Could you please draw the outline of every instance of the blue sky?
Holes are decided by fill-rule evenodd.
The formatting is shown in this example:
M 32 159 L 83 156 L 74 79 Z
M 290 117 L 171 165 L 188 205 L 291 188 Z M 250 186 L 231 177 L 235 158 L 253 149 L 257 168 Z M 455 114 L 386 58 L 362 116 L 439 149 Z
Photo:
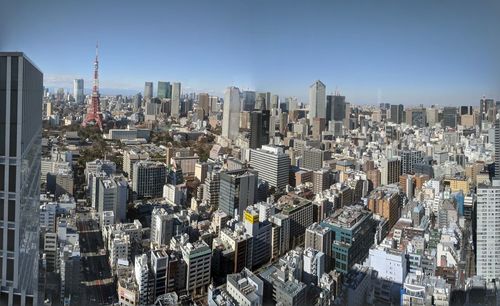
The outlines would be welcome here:
M 177 81 L 182 82 L 184 91 L 207 91 L 220 95 L 226 86 L 234 85 L 244 89 L 273 92 L 282 96 L 297 96 L 307 103 L 308 87 L 318 78 L 327 85 L 327 92 L 333 92 L 337 86 L 350 102 L 359 104 L 383 102 L 411 105 L 421 104 L 477 104 L 482 94 L 500 100 L 500 1 L 439 1 L 433 0 L 411 1 L 284 1 L 237 0 L 121 1 L 116 0 L 96 1 L 4 0 L 0 12 L 0 50 L 22 50 L 44 71 L 46 86 L 70 88 L 72 79 L 79 77 L 89 80 L 92 75 L 92 64 L 96 39 L 100 45 L 101 86 L 111 92 L 141 92 L 146 81 Z

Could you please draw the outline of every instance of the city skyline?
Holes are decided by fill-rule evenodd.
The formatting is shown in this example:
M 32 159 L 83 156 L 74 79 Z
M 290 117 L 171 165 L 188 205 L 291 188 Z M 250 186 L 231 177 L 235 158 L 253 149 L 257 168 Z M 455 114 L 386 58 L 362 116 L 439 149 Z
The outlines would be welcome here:
M 131 22 L 133 13 L 139 11 L 139 2 L 117 7 L 112 3 L 87 2 L 83 7 L 74 3 L 58 2 L 50 5 L 27 1 L 7 3 L 6 15 L 0 14 L 0 48 L 8 50 L 22 50 L 37 62 L 44 73 L 46 87 L 71 89 L 73 79 L 83 78 L 90 85 L 95 42 L 99 40 L 102 74 L 101 87 L 104 94 L 131 94 L 143 91 L 145 81 L 180 81 L 184 92 L 207 92 L 221 97 L 227 86 L 236 86 L 243 90 L 269 91 L 280 96 L 298 96 L 301 102 L 308 103 L 308 88 L 317 78 L 325 83 L 327 95 L 337 89 L 355 104 L 400 103 L 406 105 L 431 104 L 474 105 L 483 94 L 496 100 L 500 95 L 500 61 L 496 60 L 494 53 L 500 45 L 500 38 L 494 33 L 500 22 L 495 16 L 500 10 L 500 5 L 491 0 L 480 6 L 464 3 L 460 6 L 446 0 L 438 3 L 427 1 L 396 6 L 391 0 L 374 3 L 298 3 L 287 5 L 280 1 L 269 4 L 259 1 L 249 3 L 209 2 L 149 2 L 150 16 Z M 21 22 L 25 12 L 37 11 L 28 25 Z

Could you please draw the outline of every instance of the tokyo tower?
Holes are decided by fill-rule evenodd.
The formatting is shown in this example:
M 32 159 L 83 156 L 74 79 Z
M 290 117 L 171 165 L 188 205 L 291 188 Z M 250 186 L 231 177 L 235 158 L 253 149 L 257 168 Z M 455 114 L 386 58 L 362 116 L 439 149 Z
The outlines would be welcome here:
M 84 127 L 93 122 L 94 124 L 98 125 L 101 131 L 103 130 L 103 123 L 102 114 L 100 108 L 99 80 L 98 79 L 98 46 L 96 43 L 96 55 L 94 65 L 94 78 L 92 94 L 91 101 L 88 105 L 87 112 L 86 116 L 82 123 Z

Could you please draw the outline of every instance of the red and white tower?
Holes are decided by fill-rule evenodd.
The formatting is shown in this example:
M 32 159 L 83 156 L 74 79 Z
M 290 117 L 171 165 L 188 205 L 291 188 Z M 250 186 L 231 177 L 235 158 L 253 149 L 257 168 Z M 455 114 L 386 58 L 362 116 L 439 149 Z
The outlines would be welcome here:
M 89 123 L 93 123 L 98 125 L 101 131 L 103 130 L 103 123 L 102 114 L 100 108 L 99 80 L 98 79 L 98 46 L 96 43 L 96 55 L 94 65 L 94 80 L 92 94 L 91 101 L 88 106 L 87 111 L 86 117 L 83 121 L 82 126 L 86 127 Z

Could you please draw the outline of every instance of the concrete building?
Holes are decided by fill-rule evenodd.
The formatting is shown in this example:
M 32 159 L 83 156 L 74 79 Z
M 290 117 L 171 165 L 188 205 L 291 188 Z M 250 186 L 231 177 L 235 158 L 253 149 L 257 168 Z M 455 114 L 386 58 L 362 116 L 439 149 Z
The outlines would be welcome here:
M 248 169 L 244 169 L 240 170 L 236 170 L 223 172 L 220 173 L 220 188 L 218 205 L 219 203 L 219 209 L 228 215 L 234 217 L 242 215 L 247 206 L 254 204 L 256 200 L 257 182 L 258 178 L 256 172 Z
M 356 205 L 342 208 L 338 210 L 330 217 L 324 220 L 320 225 L 330 229 L 334 232 L 333 251 L 332 255 L 335 260 L 335 268 L 338 272 L 347 273 L 355 263 L 361 263 L 368 256 L 369 250 L 374 241 L 375 223 L 372 217 L 372 212 L 366 210 L 360 206 Z
M 485 184 L 479 184 L 477 190 L 477 197 L 476 214 L 477 218 L 476 241 L 476 268 L 477 274 L 487 280 L 498 279 L 500 276 L 500 248 L 496 243 L 500 236 L 500 217 L 496 212 L 500 198 L 500 181 L 493 179 L 493 184 L 489 186 Z
M 237 305 L 246 306 L 256 306 L 263 305 L 264 286 L 263 281 L 249 270 L 246 268 L 239 273 L 233 274 L 229 274 L 227 277 L 227 293 L 236 301 Z
M 144 98 L 146 101 L 150 101 L 153 97 L 153 83 L 151 82 L 145 82 L 144 97 Z
M 314 118 L 318 117 L 319 118 L 326 118 L 326 86 L 320 81 L 318 80 L 310 86 L 309 91 L 309 112 L 308 119 L 312 122 Z
M 171 95 L 172 93 L 171 102 L 171 116 L 175 118 L 180 118 L 181 104 L 180 98 L 181 94 L 181 83 L 177 82 L 173 82 L 175 83 L 172 83 L 172 90 Z
M 318 223 L 314 223 L 308 227 L 307 227 L 305 235 L 305 248 L 312 248 L 320 251 L 325 254 L 325 263 L 324 272 L 328 273 L 332 270 L 333 262 L 332 251 L 333 232 L 329 228 L 320 226 Z
M 378 277 L 382 279 L 387 280 L 399 284 L 403 284 L 405 280 L 407 274 L 408 266 L 406 255 L 405 253 L 399 250 L 383 247 L 379 246 L 381 247 L 371 248 L 369 251 L 368 262 L 370 267 L 374 270 L 378 272 Z
M 226 138 L 235 141 L 239 134 L 240 108 L 240 90 L 236 87 L 228 87 L 225 91 L 224 103 L 223 110 L 222 136 Z
M 183 235 L 181 238 L 181 243 L 180 247 L 183 259 L 186 264 L 186 291 L 194 297 L 206 293 L 211 280 L 210 278 L 211 274 L 211 260 L 212 256 L 210 247 L 203 241 L 199 241 L 192 243 L 187 241 L 188 237 Z
M 392 158 L 384 159 L 382 160 L 380 169 L 381 173 L 381 184 L 384 185 L 392 184 L 398 182 L 399 182 L 399 178 L 401 174 L 401 162 L 398 158 L 394 157 Z
M 171 239 L 174 235 L 174 222 L 173 215 L 168 213 L 165 209 L 157 207 L 153 209 L 151 216 L 151 236 L 150 234 L 151 245 L 155 247 L 161 247 L 169 244 Z
M 146 197 L 157 198 L 162 197 L 163 193 L 163 186 L 166 181 L 166 167 L 164 163 L 149 161 L 137 161 L 133 167 L 134 171 L 134 175 L 132 181 L 132 189 L 138 198 L 142 198 Z
M 259 276 L 264 282 L 264 299 L 271 301 L 271 298 L 274 303 L 279 303 L 284 306 L 305 306 L 310 304 L 306 298 L 307 286 L 294 277 L 290 270 L 289 266 L 283 265 L 278 267 L 272 266 L 262 272 Z
M 285 154 L 282 148 L 275 146 L 265 145 L 260 149 L 252 149 L 250 152 L 250 166 L 258 172 L 259 178 L 269 183 L 270 186 L 278 188 L 283 188 L 288 185 L 289 179 L 290 157 L 286 154 Z
M 368 198 L 368 209 L 374 213 L 379 215 L 383 217 L 388 220 L 389 224 L 389 229 L 393 227 L 399 219 L 400 215 L 400 196 L 398 191 L 389 188 L 379 187 L 371 192 Z
M 418 150 L 404 150 L 400 152 L 401 162 L 401 174 L 414 174 L 414 165 L 417 164 L 421 163 L 424 156 L 423 152 Z
M 305 248 L 303 256 L 303 282 L 307 284 L 313 284 L 317 285 L 321 277 L 325 271 L 325 254 L 322 252 L 312 248 Z

